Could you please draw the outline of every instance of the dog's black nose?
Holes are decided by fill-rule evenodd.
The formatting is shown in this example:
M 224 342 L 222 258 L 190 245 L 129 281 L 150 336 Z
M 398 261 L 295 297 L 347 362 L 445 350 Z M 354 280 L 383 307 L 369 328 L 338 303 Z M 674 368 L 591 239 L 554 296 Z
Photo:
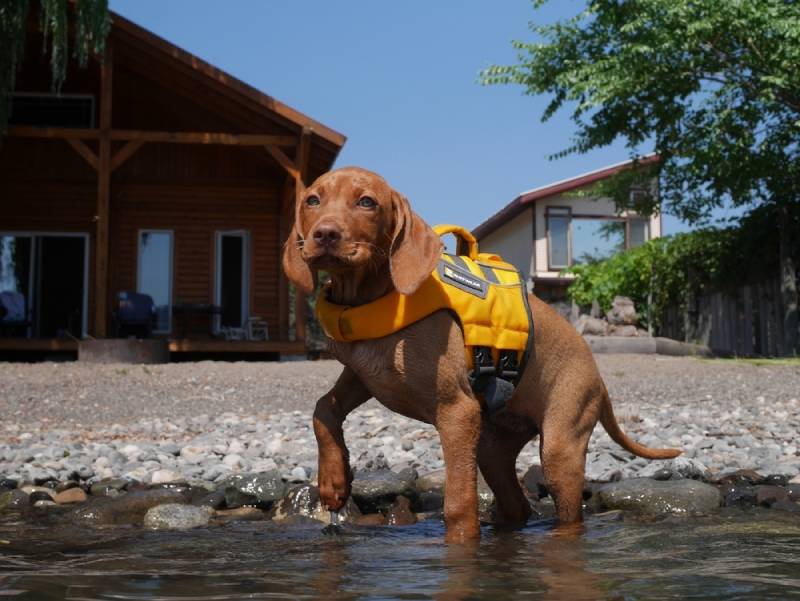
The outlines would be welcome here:
M 313 237 L 316 242 L 324 246 L 332 246 L 341 240 L 342 236 L 341 231 L 338 226 L 332 223 L 325 223 L 320 225 L 314 230 Z

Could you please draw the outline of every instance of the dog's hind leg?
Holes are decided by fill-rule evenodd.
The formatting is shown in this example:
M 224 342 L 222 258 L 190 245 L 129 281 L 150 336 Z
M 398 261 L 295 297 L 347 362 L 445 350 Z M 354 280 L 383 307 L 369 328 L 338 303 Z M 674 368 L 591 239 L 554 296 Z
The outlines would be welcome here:
M 519 527 L 524 526 L 531 514 L 531 507 L 521 488 L 516 471 L 516 460 L 521 450 L 533 437 L 536 433 L 535 427 L 525 427 L 505 425 L 488 418 L 483 421 L 478 447 L 478 463 L 482 474 L 495 496 L 497 508 L 496 514 L 497 524 L 510 527 Z
M 352 479 L 352 474 L 349 463 L 349 455 L 344 438 L 342 424 L 349 413 L 373 396 L 350 368 L 345 367 L 333 388 L 318 400 L 314 414 L 313 423 L 319 454 L 319 472 L 318 477 L 320 498 L 323 505 L 333 511 L 338 511 L 345 503 L 350 495 Z
M 588 420 L 580 420 L 585 423 L 565 422 L 545 419 L 540 436 L 540 454 L 544 475 L 549 492 L 553 498 L 559 523 L 564 526 L 582 522 L 582 500 L 586 452 L 593 425 L 589 425 Z

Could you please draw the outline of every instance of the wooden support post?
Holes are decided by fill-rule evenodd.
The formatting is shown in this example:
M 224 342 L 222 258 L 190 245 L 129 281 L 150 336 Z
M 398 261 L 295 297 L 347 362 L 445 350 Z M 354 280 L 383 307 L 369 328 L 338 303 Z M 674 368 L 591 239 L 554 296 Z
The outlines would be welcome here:
M 99 161 L 98 157 L 82 140 L 74 138 L 65 138 L 66 142 L 96 171 L 99 169 Z
M 289 340 L 289 285 L 287 277 L 283 272 L 282 262 L 283 246 L 289 235 L 294 217 L 293 211 L 294 207 L 294 179 L 290 176 L 286 176 L 281 193 L 281 204 L 279 210 L 279 236 L 277 265 L 279 276 L 278 280 L 279 286 L 279 332 L 280 340 Z
M 305 193 L 306 185 L 308 178 L 308 170 L 310 150 L 310 139 L 311 131 L 309 127 L 304 127 L 301 134 L 295 163 L 299 172 L 299 176 L 295 180 L 295 205 L 300 202 Z M 305 309 L 307 305 L 307 299 L 305 294 L 296 289 L 295 298 L 295 314 L 296 340 L 306 340 L 306 332 Z
M 102 338 L 107 335 L 108 311 L 108 279 L 110 200 L 112 102 L 113 46 L 109 39 L 106 47 L 101 68 L 100 99 L 99 109 L 100 113 L 100 128 L 98 167 L 98 187 L 95 244 L 95 306 L 94 331 L 96 337 Z

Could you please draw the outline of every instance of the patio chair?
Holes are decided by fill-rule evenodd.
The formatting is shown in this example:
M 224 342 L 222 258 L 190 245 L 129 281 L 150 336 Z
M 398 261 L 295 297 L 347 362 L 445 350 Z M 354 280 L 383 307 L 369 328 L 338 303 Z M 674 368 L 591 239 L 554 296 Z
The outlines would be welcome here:
M 115 337 L 128 337 L 135 336 L 139 338 L 146 338 L 150 337 L 154 328 L 156 315 L 154 301 L 150 295 L 131 291 L 119 292 L 117 309 L 112 313 Z

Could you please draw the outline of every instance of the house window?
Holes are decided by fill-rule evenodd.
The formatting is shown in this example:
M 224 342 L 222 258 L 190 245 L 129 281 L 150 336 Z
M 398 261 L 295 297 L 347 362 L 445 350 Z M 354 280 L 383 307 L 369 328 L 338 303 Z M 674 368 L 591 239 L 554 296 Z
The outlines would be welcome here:
M 573 215 L 569 207 L 547 207 L 546 213 L 549 270 L 556 271 L 577 263 L 589 263 L 606 259 L 623 250 L 642 246 L 649 238 L 649 220 L 636 217 L 606 217 Z
M 152 297 L 156 314 L 156 323 L 153 331 L 157 333 L 169 333 L 171 328 L 173 243 L 173 232 L 163 230 L 143 230 L 139 232 L 138 274 L 137 291 Z
M 11 110 L 9 120 L 9 125 L 37 126 L 73 128 L 94 128 L 94 97 L 90 95 L 78 95 L 34 94 L 18 93 L 11 96 Z
M 573 263 L 591 263 L 605 259 L 625 249 L 625 221 L 617 219 L 589 218 L 583 218 L 575 217 L 572 222 L 572 250 L 571 257 Z
M 549 268 L 552 270 L 562 269 L 570 266 L 570 242 L 569 230 L 571 215 L 570 208 L 552 207 L 548 207 L 546 217 L 548 245 L 548 256 Z
M 629 231 L 628 244 L 628 248 L 635 248 L 644 244 L 649 238 L 649 222 L 644 219 L 630 219 L 628 223 Z

